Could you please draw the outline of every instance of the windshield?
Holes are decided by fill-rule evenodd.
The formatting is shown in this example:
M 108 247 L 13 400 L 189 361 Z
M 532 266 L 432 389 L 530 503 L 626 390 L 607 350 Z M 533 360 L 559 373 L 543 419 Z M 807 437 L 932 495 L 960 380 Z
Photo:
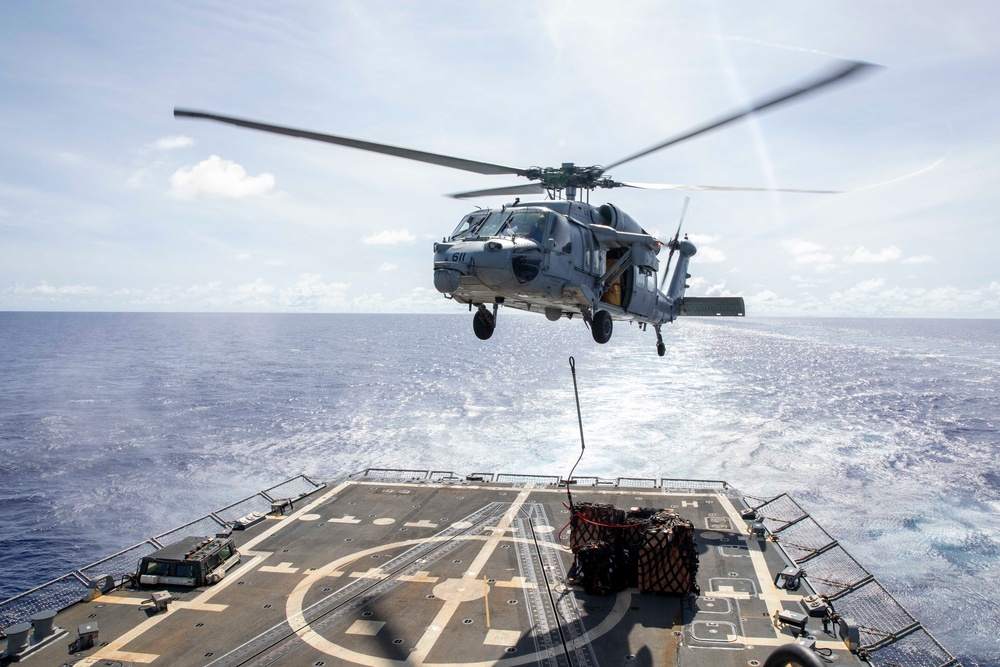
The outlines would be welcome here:
M 451 239 L 454 240 L 464 238 L 471 235 L 488 214 L 488 211 L 477 211 L 464 217 L 453 232 Z
M 501 229 L 511 216 L 509 211 L 500 210 L 498 211 L 490 211 L 489 216 L 479 229 L 478 234 L 479 237 L 489 237 L 498 235 Z
M 516 210 L 512 215 L 503 233 L 507 233 L 532 240 L 539 244 L 543 243 L 547 229 L 548 214 L 542 211 L 528 210 Z

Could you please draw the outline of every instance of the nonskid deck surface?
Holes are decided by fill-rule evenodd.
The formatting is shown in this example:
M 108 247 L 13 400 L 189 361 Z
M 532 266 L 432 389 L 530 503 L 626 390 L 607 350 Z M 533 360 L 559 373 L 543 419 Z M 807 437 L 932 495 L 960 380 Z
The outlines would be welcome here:
M 776 627 L 771 618 L 777 610 L 803 611 L 801 599 L 812 592 L 806 584 L 796 592 L 775 588 L 773 577 L 791 562 L 776 543 L 749 536 L 740 501 L 725 489 L 696 491 L 610 487 L 574 487 L 572 499 L 630 507 L 672 508 L 694 524 L 700 561 L 697 580 L 702 593 L 685 598 L 645 595 L 632 588 L 608 597 L 591 596 L 565 582 L 573 557 L 568 548 L 566 489 L 549 485 L 481 483 L 435 484 L 364 478 L 338 482 L 298 502 L 290 513 L 233 533 L 244 560 L 218 584 L 200 589 L 172 589 L 174 602 L 157 614 L 147 601 L 152 591 L 122 590 L 71 606 L 59 614 L 55 623 L 71 631 L 69 638 L 28 657 L 32 665 L 160 664 L 165 665 L 511 665 L 734 665 L 762 664 L 775 647 L 795 641 L 794 629 Z M 831 631 L 824 632 L 820 619 L 809 618 L 808 633 L 840 665 L 862 664 Z M 73 656 L 65 647 L 83 623 L 99 624 L 99 645 Z

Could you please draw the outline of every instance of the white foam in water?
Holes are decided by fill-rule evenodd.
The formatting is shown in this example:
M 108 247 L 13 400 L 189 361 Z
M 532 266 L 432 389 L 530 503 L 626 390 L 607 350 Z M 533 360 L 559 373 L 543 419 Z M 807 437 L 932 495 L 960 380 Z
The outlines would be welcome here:
M 0 543 L 1 599 L 302 472 L 326 479 L 368 467 L 566 474 L 579 453 L 579 434 L 567 357 L 575 356 L 587 447 L 578 475 L 725 479 L 755 497 L 789 492 L 967 665 L 990 664 L 1000 648 L 994 629 L 1000 624 L 1000 536 L 993 520 L 1000 505 L 996 392 L 1000 353 L 1000 322 L 919 320 L 683 320 L 664 329 L 667 357 L 656 357 L 653 334 L 618 322 L 611 344 L 598 347 L 579 320 L 556 322 L 502 311 L 493 340 L 477 341 L 467 316 L 148 315 L 0 313 Z

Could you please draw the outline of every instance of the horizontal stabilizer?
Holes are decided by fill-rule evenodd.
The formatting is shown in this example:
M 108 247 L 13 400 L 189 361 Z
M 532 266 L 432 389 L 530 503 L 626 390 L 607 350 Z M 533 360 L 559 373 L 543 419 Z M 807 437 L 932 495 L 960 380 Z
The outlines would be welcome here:
M 740 317 L 745 316 L 745 306 L 743 297 L 684 297 L 680 312 L 680 316 L 723 316 Z

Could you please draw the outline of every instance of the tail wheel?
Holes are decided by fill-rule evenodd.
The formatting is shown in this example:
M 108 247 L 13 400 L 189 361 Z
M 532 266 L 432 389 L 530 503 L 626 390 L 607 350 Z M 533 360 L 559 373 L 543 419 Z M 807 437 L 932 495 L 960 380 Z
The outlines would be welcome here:
M 610 313 L 605 310 L 599 310 L 594 313 L 593 319 L 592 330 L 593 337 L 596 342 L 600 344 L 605 344 L 611 339 L 613 331 L 613 321 Z

